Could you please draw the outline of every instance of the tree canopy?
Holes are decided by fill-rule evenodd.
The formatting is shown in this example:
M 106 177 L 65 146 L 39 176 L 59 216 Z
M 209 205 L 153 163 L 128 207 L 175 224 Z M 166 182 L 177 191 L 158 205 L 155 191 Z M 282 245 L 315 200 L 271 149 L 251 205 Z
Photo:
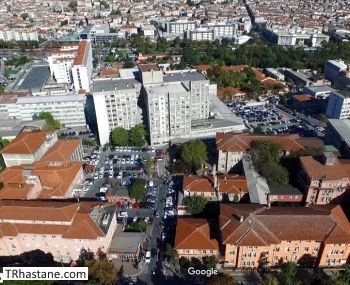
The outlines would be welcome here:
M 207 148 L 205 144 L 202 141 L 198 140 L 193 140 L 183 144 L 181 147 L 180 154 L 180 159 L 191 166 L 193 170 L 198 170 L 205 162 L 208 159 L 207 154 Z
M 60 123 L 56 120 L 53 117 L 51 113 L 47 112 L 41 112 L 37 117 L 40 119 L 45 120 L 47 125 L 50 129 L 59 129 L 60 127 Z
M 211 276 L 211 277 L 206 280 L 205 285 L 238 285 L 233 278 L 233 277 L 227 274 L 223 273 L 219 273 L 219 274 Z
M 145 145 L 146 143 L 146 138 L 145 140 L 146 133 L 145 126 L 142 124 L 138 124 L 131 128 L 129 132 L 130 138 L 130 144 L 133 146 L 141 147 Z
M 115 128 L 111 133 L 111 139 L 112 145 L 117 146 L 127 146 L 129 142 L 129 137 L 128 133 L 125 129 L 121 128 Z
M 146 193 L 145 187 L 146 183 L 146 180 L 142 179 L 134 179 L 131 186 L 129 196 L 130 194 L 130 198 L 132 198 L 136 199 L 140 201 L 143 201 L 145 197 Z
M 288 184 L 289 180 L 289 174 L 287 170 L 280 164 L 280 160 L 283 154 L 283 152 L 280 146 L 274 143 L 269 140 L 254 141 L 251 146 L 250 153 L 255 169 L 266 179 L 269 184 L 276 185 L 284 185 Z
M 193 215 L 199 214 L 203 212 L 207 203 L 208 203 L 208 199 L 206 197 L 202 196 L 187 196 L 189 197 L 185 197 L 184 202 L 185 206 L 187 206 L 187 209 L 190 214 Z

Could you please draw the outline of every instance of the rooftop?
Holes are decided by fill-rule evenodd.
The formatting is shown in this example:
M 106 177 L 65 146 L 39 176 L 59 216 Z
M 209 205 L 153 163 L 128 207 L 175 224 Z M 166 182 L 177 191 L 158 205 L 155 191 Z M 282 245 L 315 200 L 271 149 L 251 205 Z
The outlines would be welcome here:
M 329 205 L 323 206 L 309 205 L 309 207 L 266 207 L 261 205 L 247 204 L 220 204 L 220 212 L 219 223 L 223 244 L 232 243 L 241 246 L 262 246 L 272 244 L 277 244 L 284 240 L 301 240 L 322 241 L 326 243 L 350 243 L 350 225 L 344 213 L 339 205 Z
M 219 247 L 216 235 L 212 234 L 216 232 L 213 228 L 215 226 L 213 222 L 205 219 L 189 218 L 179 218 L 177 221 L 176 230 L 175 245 L 175 249 L 207 249 L 218 250 Z
M 93 81 L 93 93 L 106 91 L 123 90 L 138 88 L 141 88 L 141 83 L 135 79 L 132 78 L 128 79 L 98 79 Z
M 30 70 L 26 75 L 24 79 L 22 79 L 19 81 L 17 89 L 20 90 L 30 90 L 41 89 L 46 83 L 50 77 L 50 71 L 49 66 L 43 65 L 39 66 L 33 66 Z
M 30 133 L 22 132 L 9 144 L 3 148 L 0 152 L 1 153 L 23 154 L 32 154 L 36 152 L 46 140 L 48 135 L 44 132 L 32 132 Z
M 201 81 L 203 80 L 207 81 L 208 79 L 201 73 L 195 70 L 190 70 L 192 71 L 182 71 L 172 72 L 166 73 L 162 80 L 165 82 L 173 82 L 180 81 L 178 82 L 185 81 Z
M 68 140 L 66 140 L 61 139 L 56 142 L 56 144 L 51 147 L 45 154 L 41 159 L 40 161 L 46 161 L 50 162 L 55 161 L 64 162 L 68 162 L 72 155 L 81 144 L 81 141 L 77 139 Z
M 335 129 L 345 142 L 346 144 L 350 146 L 350 120 L 346 119 L 342 120 L 338 119 L 328 119 L 328 123 Z
M 139 64 L 139 68 L 141 72 L 159 71 L 161 70 L 157 64 L 152 64 L 153 63 L 149 64 Z

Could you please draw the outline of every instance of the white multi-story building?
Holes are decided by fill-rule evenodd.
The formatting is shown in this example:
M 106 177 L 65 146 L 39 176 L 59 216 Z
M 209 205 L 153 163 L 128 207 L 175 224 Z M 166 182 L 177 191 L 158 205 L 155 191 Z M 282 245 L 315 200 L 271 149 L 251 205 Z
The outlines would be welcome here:
M 78 44 L 67 46 L 62 47 L 62 48 L 54 52 L 48 57 L 48 61 L 50 66 L 51 73 L 57 82 L 58 83 L 73 84 L 75 91 L 77 92 L 82 89 L 89 93 L 90 89 L 90 82 L 92 74 L 93 67 L 91 40 L 81 40 Z
M 213 41 L 215 38 L 215 34 L 213 29 L 207 28 L 198 28 L 193 30 L 187 31 L 187 38 L 194 41 L 204 41 L 202 40 Z
M 2 113 L 7 113 L 8 117 L 20 119 L 27 121 L 32 120 L 34 116 L 39 114 L 42 112 L 50 112 L 54 118 L 66 127 L 81 127 L 86 126 L 86 122 L 84 110 L 85 101 L 85 97 L 80 95 L 72 95 L 46 96 L 30 96 L 20 97 L 14 96 L 11 100 L 7 100 L 7 102 L 0 102 L 0 109 Z
M 169 141 L 179 139 L 190 136 L 191 132 L 191 125 L 193 120 L 207 119 L 209 116 L 209 105 L 210 101 L 209 94 L 209 80 L 199 72 L 195 71 L 182 71 L 163 74 L 157 65 L 144 65 L 139 67 L 143 80 L 145 95 L 145 103 L 147 111 L 147 122 L 150 139 L 152 145 L 160 145 L 169 143 Z
M 11 29 L 8 29 L 4 30 L 0 30 L 0 40 L 7 41 L 39 41 L 38 33 L 36 31 Z
M 103 145 L 109 142 L 110 132 L 115 128 L 120 127 L 128 130 L 134 126 L 142 123 L 142 110 L 138 103 L 139 99 L 141 87 L 141 83 L 133 78 L 129 79 L 111 79 L 95 80 L 93 83 L 93 96 L 97 122 L 100 144 Z
M 324 65 L 324 70 L 325 78 L 333 82 L 339 77 L 347 71 L 348 67 L 348 66 L 344 61 L 340 60 L 328 60 Z
M 166 25 L 166 30 L 169 35 L 177 35 L 182 36 L 186 33 L 185 32 L 193 30 L 197 27 L 197 23 L 194 21 L 174 21 L 172 22 L 167 22 Z
M 350 118 L 350 92 L 348 91 L 340 91 L 338 92 L 332 92 L 330 96 L 329 96 L 326 114 L 328 118 L 337 119 L 345 119 Z

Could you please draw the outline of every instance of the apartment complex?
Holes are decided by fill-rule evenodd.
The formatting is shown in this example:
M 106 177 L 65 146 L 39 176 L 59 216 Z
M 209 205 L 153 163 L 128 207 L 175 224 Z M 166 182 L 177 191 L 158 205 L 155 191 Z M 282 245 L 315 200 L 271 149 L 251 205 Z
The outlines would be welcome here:
M 62 83 L 70 85 L 73 85 L 76 92 L 82 89 L 89 93 L 90 89 L 90 82 L 92 74 L 93 69 L 92 58 L 92 48 L 90 40 L 80 40 L 79 44 L 74 44 L 61 47 L 61 49 L 55 51 L 48 57 L 48 61 L 50 66 L 51 73 L 57 82 L 58 83 Z
M 39 249 L 47 253 L 51 253 L 56 261 L 68 262 L 78 259 L 81 249 L 89 249 L 96 254 L 98 249 L 107 251 L 116 228 L 116 222 L 115 209 L 114 205 L 107 204 L 103 204 L 96 202 L 80 202 L 30 201 L 0 200 L 0 256 L 9 256 L 18 255 L 33 250 Z
M 337 92 L 332 92 L 330 96 L 329 96 L 326 114 L 328 118 L 337 119 L 346 119 L 350 117 L 350 92 L 348 91 L 339 91 Z
M 143 122 L 142 117 L 142 109 L 140 105 L 139 98 L 141 90 L 141 83 L 133 78 L 129 79 L 117 78 L 119 79 L 113 79 L 93 80 L 93 97 L 95 108 L 98 129 L 99 139 L 102 145 L 109 142 L 110 132 L 115 128 L 120 127 L 128 130 L 134 126 Z
M 298 176 L 299 183 L 305 193 L 305 203 L 323 204 L 327 204 L 335 200 L 340 198 L 349 187 L 350 167 L 350 160 L 341 160 L 337 158 L 331 153 L 326 153 L 321 157 L 306 156 L 300 157 L 299 178 Z
M 14 29 L 9 28 L 5 29 L 0 29 L 0 40 L 7 41 L 39 41 L 38 33 L 35 31 L 31 30 L 19 29 Z
M 350 225 L 344 213 L 339 205 L 333 205 L 329 207 L 319 206 L 299 207 L 273 207 L 249 204 L 220 204 L 219 228 L 225 261 L 224 266 L 230 268 L 256 268 L 263 265 L 272 266 L 277 266 L 282 262 L 310 262 L 320 267 L 337 267 L 345 264 L 349 256 L 350 250 Z
M 306 149 L 313 149 L 322 150 L 324 146 L 322 140 L 315 138 L 303 138 L 296 134 L 286 135 L 276 135 L 272 136 L 264 135 L 258 135 L 246 133 L 237 134 L 235 133 L 217 133 L 216 138 L 216 143 L 218 151 L 218 172 L 228 172 L 242 160 L 244 154 L 245 154 L 249 151 L 252 142 L 262 140 L 269 140 L 281 146 L 286 155 Z
M 209 80 L 197 71 L 179 72 L 175 72 L 164 74 L 157 65 L 141 65 L 140 67 L 144 88 L 147 113 L 147 120 L 151 144 L 156 145 L 166 144 L 173 139 L 178 139 L 191 135 L 191 128 L 193 120 L 207 119 L 209 116 L 209 105 L 210 101 L 209 94 Z

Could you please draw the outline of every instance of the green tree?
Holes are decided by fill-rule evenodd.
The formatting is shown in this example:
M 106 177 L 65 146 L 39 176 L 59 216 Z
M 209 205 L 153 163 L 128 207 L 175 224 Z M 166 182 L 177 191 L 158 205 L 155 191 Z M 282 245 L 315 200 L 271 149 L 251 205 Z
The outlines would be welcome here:
M 215 256 L 210 256 L 208 257 L 204 257 L 203 260 L 204 265 L 208 268 L 207 269 L 213 268 L 215 269 L 217 265 L 217 261 Z
M 134 222 L 136 223 L 131 223 L 126 225 L 125 232 L 145 232 L 147 229 L 148 224 L 144 221 L 140 220 L 142 221 Z
M 60 27 L 61 26 L 62 27 L 68 25 L 68 20 L 65 20 L 61 21 Z
M 148 159 L 145 163 L 144 165 L 146 174 L 148 175 L 152 175 L 154 166 L 154 161 L 152 159 Z
M 91 146 L 95 146 L 97 145 L 95 139 L 91 139 L 85 138 L 82 140 L 82 145 L 85 146 L 89 146 L 87 147 Z
M 115 128 L 111 133 L 111 141 L 112 145 L 117 146 L 127 146 L 129 143 L 129 136 L 127 131 L 123 128 Z
M 37 117 L 37 118 L 44 120 L 45 120 L 47 125 L 49 129 L 59 129 L 60 127 L 60 123 L 56 120 L 53 117 L 51 113 L 47 112 L 41 112 Z M 36 118 L 36 117 L 35 115 L 34 118 Z
M 136 200 L 143 201 L 144 200 L 146 193 L 145 187 L 146 185 L 146 180 L 142 179 L 135 179 L 134 181 L 133 179 L 132 185 L 130 189 L 130 194 L 129 192 L 130 198 L 131 198 L 138 199 Z
M 112 54 L 110 54 L 106 56 L 105 61 L 106 62 L 110 63 L 114 63 L 115 61 L 115 56 Z
M 230 275 L 223 273 L 219 273 L 216 275 L 214 275 L 210 277 L 207 279 L 206 280 L 204 284 L 207 285 L 238 285 L 231 275 L 230 277 Z
M 73 12 L 77 12 L 78 8 L 77 10 L 78 4 L 76 0 L 72 0 L 68 5 L 68 6 Z
M 279 285 L 278 280 L 277 281 L 276 277 L 272 276 L 273 275 L 268 274 L 265 279 L 264 281 L 264 285 Z
M 146 143 L 146 138 L 145 140 L 146 133 L 145 126 L 142 124 L 138 124 L 131 128 L 129 132 L 130 136 L 130 144 L 134 146 L 141 147 L 145 145 Z
M 296 263 L 292 262 L 287 262 L 283 267 L 281 271 L 278 275 L 278 279 L 281 284 L 286 285 L 293 285 L 300 284 L 300 282 L 298 282 L 296 275 L 297 272 Z
M 339 280 L 344 281 L 348 284 L 350 284 L 350 265 L 346 265 L 342 271 L 341 271 Z
M 202 213 L 205 208 L 205 207 L 208 202 L 207 198 L 203 196 L 187 196 L 189 197 L 185 197 L 184 202 L 185 206 L 187 206 L 188 212 L 192 215 L 194 215 Z
M 199 169 L 205 162 L 207 159 L 207 148 L 205 144 L 202 141 L 198 140 L 195 140 L 184 143 L 182 146 L 181 149 L 180 159 L 184 162 L 190 165 L 194 171 Z
M 84 266 L 85 262 L 88 261 L 94 260 L 94 254 L 91 250 L 83 248 L 82 248 L 80 252 L 79 257 L 77 261 L 78 266 Z
M 168 243 L 166 246 L 165 257 L 166 255 L 166 260 L 170 263 L 174 263 L 176 258 L 178 255 L 176 250 Z
M 289 180 L 289 174 L 287 170 L 280 164 L 280 160 L 283 155 L 283 152 L 280 146 L 276 144 L 269 140 L 253 141 L 251 145 L 250 153 L 255 169 L 266 179 L 268 183 L 275 185 L 284 185 L 288 184 Z
M 0 149 L 4 148 L 4 147 L 10 143 L 10 140 L 2 138 L 0 140 Z
M 28 13 L 22 13 L 21 16 L 22 19 L 25 20 L 29 17 Z
M 84 265 L 88 267 L 89 276 L 89 280 L 94 280 L 92 281 L 98 282 L 98 284 L 108 285 L 112 285 L 116 283 L 118 278 L 117 271 L 117 270 L 113 263 L 105 257 L 101 259 L 103 260 L 97 260 L 95 259 L 91 260 L 87 260 Z

